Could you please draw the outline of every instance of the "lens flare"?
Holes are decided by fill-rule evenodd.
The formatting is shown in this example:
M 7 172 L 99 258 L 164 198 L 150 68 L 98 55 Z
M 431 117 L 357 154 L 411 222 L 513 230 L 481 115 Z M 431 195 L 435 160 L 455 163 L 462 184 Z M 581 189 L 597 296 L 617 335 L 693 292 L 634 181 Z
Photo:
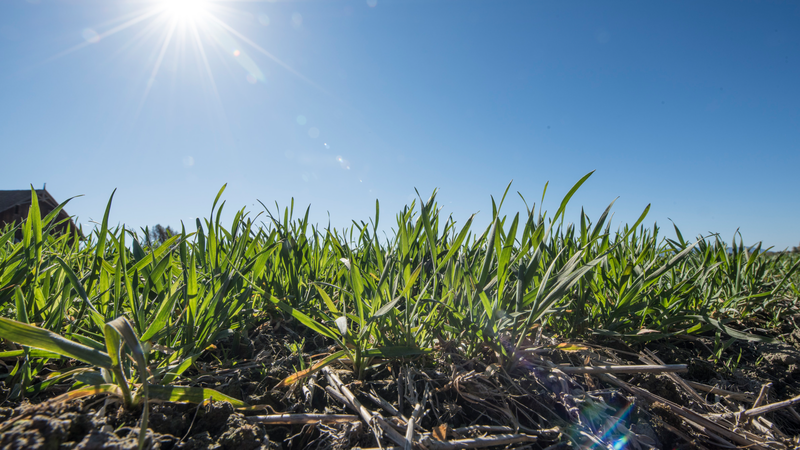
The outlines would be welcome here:
M 297 12 L 296 12 L 292 14 L 291 18 L 292 24 L 295 28 L 299 28 L 302 26 L 303 22 L 303 18 L 301 14 Z
M 91 43 L 97 43 L 99 42 L 101 38 L 99 34 L 94 30 L 90 28 L 87 28 L 82 31 L 82 36 L 85 40 L 86 42 Z

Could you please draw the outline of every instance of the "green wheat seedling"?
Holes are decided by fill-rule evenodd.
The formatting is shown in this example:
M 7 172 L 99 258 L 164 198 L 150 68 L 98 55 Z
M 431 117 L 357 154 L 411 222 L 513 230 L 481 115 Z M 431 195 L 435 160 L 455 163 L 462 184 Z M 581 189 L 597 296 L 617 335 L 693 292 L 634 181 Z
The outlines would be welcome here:
M 231 402 L 235 407 L 248 407 L 245 403 L 210 389 L 152 384 L 148 373 L 147 358 L 142 345 L 129 321 L 124 317 L 120 317 L 105 324 L 103 330 L 106 351 L 101 351 L 69 340 L 50 331 L 10 319 L 0 318 L 0 333 L 5 339 L 27 347 L 38 349 L 60 356 L 72 358 L 89 365 L 87 369 L 72 372 L 73 378 L 82 385 L 66 394 L 62 399 L 73 399 L 91 395 L 106 394 L 119 398 L 127 409 L 142 406 L 141 429 L 139 436 L 139 448 L 144 448 L 148 418 L 148 400 L 155 399 L 165 401 L 189 401 L 199 403 L 206 399 Z M 133 371 L 125 356 L 123 343 L 127 348 L 134 361 L 137 371 Z

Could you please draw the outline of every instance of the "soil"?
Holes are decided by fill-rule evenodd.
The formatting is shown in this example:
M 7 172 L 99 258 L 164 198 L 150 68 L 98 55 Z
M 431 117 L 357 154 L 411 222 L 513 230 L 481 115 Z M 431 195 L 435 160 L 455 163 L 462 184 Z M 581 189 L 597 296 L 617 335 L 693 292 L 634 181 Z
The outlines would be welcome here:
M 787 321 L 785 327 L 768 333 L 779 343 L 736 341 L 715 359 L 715 335 L 678 337 L 639 344 L 629 344 L 603 337 L 589 340 L 573 351 L 545 350 L 522 359 L 517 367 L 506 373 L 488 348 L 472 359 L 464 358 L 455 344 L 445 342 L 433 353 L 417 359 L 374 364 L 359 381 L 345 364 L 331 366 L 365 406 L 389 419 L 392 415 L 370 399 L 372 395 L 387 400 L 407 418 L 413 414 L 415 397 L 420 401 L 426 389 L 431 394 L 418 422 L 423 431 L 439 430 L 449 440 L 477 436 L 459 428 L 471 426 L 509 426 L 520 433 L 539 434 L 538 440 L 506 448 L 576 448 L 594 439 L 607 448 L 725 448 L 670 411 L 669 402 L 691 409 L 706 408 L 710 412 L 749 409 L 764 385 L 771 384 L 765 404 L 800 396 L 800 332 Z M 249 422 L 246 416 L 284 413 L 357 414 L 327 392 L 328 379 L 320 372 L 291 387 L 271 391 L 274 386 L 312 361 L 335 350 L 328 341 L 280 322 L 265 322 L 246 336 L 222 342 L 186 375 L 190 385 L 212 388 L 262 408 L 257 411 L 238 412 L 227 402 L 207 402 L 201 405 L 181 403 L 151 403 L 146 447 L 156 449 L 216 449 L 220 450 L 378 448 L 373 430 L 361 420 L 338 424 L 270 425 Z M 94 397 L 66 402 L 54 402 L 49 392 L 18 402 L 6 401 L 0 405 L 0 449 L 138 449 L 140 410 L 126 410 L 112 397 Z M 679 374 L 682 379 L 752 396 L 742 401 L 700 391 L 704 406 L 666 374 L 616 375 L 620 381 L 646 390 L 663 400 L 647 402 L 607 382 L 602 376 L 568 375 L 547 369 L 547 363 L 581 366 L 588 364 L 643 364 L 640 358 L 647 350 L 664 364 L 688 364 L 688 372 Z M 800 435 L 800 417 L 786 408 L 764 415 L 779 431 L 773 433 L 785 448 L 794 448 Z M 8 396 L 9 388 L 1 383 L 0 399 Z M 51 391 L 62 394 L 69 383 Z M 302 355 L 290 346 L 300 342 Z M 380 445 L 393 445 L 385 440 Z

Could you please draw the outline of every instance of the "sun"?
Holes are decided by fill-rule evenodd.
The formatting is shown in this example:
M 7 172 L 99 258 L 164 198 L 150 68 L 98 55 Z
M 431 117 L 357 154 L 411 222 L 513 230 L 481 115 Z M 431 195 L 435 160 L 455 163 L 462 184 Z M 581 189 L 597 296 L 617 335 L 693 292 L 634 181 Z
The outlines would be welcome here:
M 208 9 L 208 0 L 161 0 L 165 7 L 166 12 L 175 19 L 183 21 L 192 21 L 196 20 L 205 14 Z
M 81 34 L 83 41 L 51 57 L 48 61 L 62 57 L 91 45 L 98 45 L 115 35 L 136 26 L 141 28 L 123 48 L 128 48 L 132 44 L 155 42 L 148 57 L 149 72 L 135 116 L 141 111 L 165 61 L 175 57 L 173 67 L 186 64 L 187 70 L 201 73 L 217 105 L 222 106 L 212 68 L 211 54 L 231 58 L 222 62 L 233 61 L 245 71 L 240 79 L 251 84 L 267 83 L 265 72 L 248 52 L 247 48 L 254 50 L 320 91 L 327 94 L 325 90 L 243 34 L 223 19 L 227 13 L 236 12 L 235 8 L 224 6 L 225 0 L 129 0 L 125 3 L 147 3 L 146 6 L 108 21 L 98 30 L 86 27 Z M 189 69 L 185 55 L 195 56 L 196 65 Z M 276 0 L 241 0 L 254 2 Z

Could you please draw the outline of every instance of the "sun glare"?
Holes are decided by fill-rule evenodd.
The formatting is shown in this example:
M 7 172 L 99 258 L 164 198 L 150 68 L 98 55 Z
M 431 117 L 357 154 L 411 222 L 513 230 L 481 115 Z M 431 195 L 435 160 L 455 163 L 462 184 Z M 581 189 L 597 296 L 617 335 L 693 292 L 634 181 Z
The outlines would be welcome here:
M 51 57 L 48 61 L 65 56 L 75 51 L 94 45 L 101 45 L 114 35 L 138 26 L 139 30 L 121 49 L 130 49 L 132 44 L 154 43 L 149 52 L 147 78 L 135 117 L 142 109 L 164 64 L 174 68 L 185 65 L 194 74 L 200 69 L 201 76 L 217 106 L 221 108 L 221 102 L 212 68 L 215 64 L 211 57 L 218 55 L 223 57 L 222 64 L 235 63 L 242 69 L 239 80 L 254 85 L 267 82 L 268 71 L 263 70 L 248 50 L 254 50 L 322 92 L 327 92 L 219 17 L 219 12 L 237 12 L 234 8 L 221 5 L 222 0 L 137 0 L 149 4 L 135 11 L 125 14 L 93 28 L 85 28 L 80 35 L 83 39 L 78 44 Z M 197 65 L 189 65 L 187 56 L 194 57 Z M 315 129 L 309 131 L 309 136 L 315 138 L 319 132 Z M 270 21 L 258 19 L 265 27 Z M 343 167 L 348 162 L 342 160 Z
M 204 14 L 207 10 L 207 0 L 163 0 L 167 11 L 173 18 L 180 20 L 195 20 Z

